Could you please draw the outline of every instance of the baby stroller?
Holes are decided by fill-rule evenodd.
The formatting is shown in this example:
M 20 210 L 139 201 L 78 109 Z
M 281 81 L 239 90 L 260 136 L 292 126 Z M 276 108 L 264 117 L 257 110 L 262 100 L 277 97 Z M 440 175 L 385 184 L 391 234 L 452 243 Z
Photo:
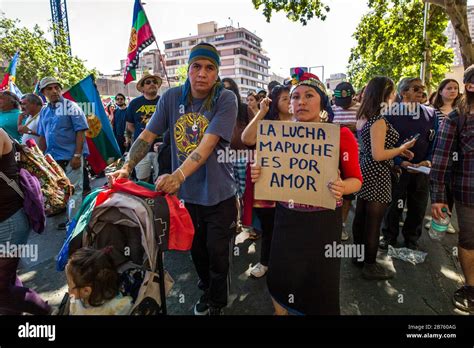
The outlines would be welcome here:
M 78 212 L 68 228 L 66 239 L 57 258 L 57 271 L 63 271 L 69 256 L 82 247 L 101 249 L 107 246 L 112 246 L 111 256 L 120 275 L 120 290 L 123 296 L 131 296 L 133 300 L 132 315 L 167 315 L 166 298 L 174 282 L 163 266 L 163 252 L 169 250 L 187 250 L 191 248 L 194 231 L 192 221 L 188 213 L 175 196 L 165 195 L 155 191 L 153 186 L 146 183 L 135 183 L 126 179 L 118 179 L 108 187 L 96 189 L 87 196 Z M 59 309 L 59 314 L 68 314 L 69 297 L 66 293 Z

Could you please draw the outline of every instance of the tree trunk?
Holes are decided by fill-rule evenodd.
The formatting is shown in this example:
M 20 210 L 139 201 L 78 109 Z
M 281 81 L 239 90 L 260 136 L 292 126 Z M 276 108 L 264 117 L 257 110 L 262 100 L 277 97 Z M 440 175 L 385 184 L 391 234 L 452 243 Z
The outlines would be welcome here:
M 470 34 L 467 16 L 467 0 L 423 0 L 436 5 L 442 7 L 446 12 L 453 26 L 457 37 L 464 68 L 468 67 L 474 63 L 474 48 Z

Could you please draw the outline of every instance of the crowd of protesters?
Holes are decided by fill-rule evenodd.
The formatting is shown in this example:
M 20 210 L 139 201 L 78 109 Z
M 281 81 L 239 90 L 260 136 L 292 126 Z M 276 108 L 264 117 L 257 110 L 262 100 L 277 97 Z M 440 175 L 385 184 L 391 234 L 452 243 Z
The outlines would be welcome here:
M 162 80 L 158 75 L 146 74 L 137 82 L 137 89 L 142 95 L 127 104 L 127 98 L 120 92 L 106 109 L 121 153 L 127 156 L 124 166 L 112 174 L 116 178 L 130 178 L 155 183 L 157 190 L 178 195 L 184 202 L 194 224 L 195 232 L 191 255 L 200 280 L 198 286 L 203 293 L 193 310 L 196 315 L 221 315 L 228 302 L 229 258 L 232 238 L 235 233 L 246 231 L 251 239 L 261 238 L 260 260 L 249 272 L 254 279 L 265 276 L 276 314 L 339 314 L 340 258 L 325 258 L 324 246 L 349 241 L 364 246 L 364 258 L 352 260 L 366 280 L 385 280 L 394 277 L 395 273 L 377 262 L 377 255 L 391 247 L 406 247 L 413 250 L 420 249 L 419 240 L 429 227 L 431 218 L 437 220 L 456 210 L 459 229 L 450 224 L 447 232 L 459 234 L 459 258 L 466 283 L 453 296 L 455 307 L 474 314 L 474 122 L 474 65 L 464 72 L 465 92 L 461 93 L 458 81 L 450 79 L 443 80 L 428 102 L 423 81 L 415 77 L 405 77 L 397 84 L 388 77 L 374 77 L 358 94 L 349 82 L 341 82 L 331 94 L 318 77 L 298 68 L 286 83 L 270 82 L 267 91 L 261 89 L 242 97 L 234 80 L 219 77 L 220 57 L 215 47 L 201 42 L 191 50 L 188 62 L 188 75 L 184 85 L 169 89 L 161 97 L 158 93 Z M 21 99 L 11 92 L 0 92 L 0 170 L 7 180 L 0 180 L 0 243 L 26 243 L 30 230 L 21 202 L 8 180 L 18 181 L 19 173 L 11 138 L 24 143 L 31 138 L 62 167 L 75 189 L 67 215 L 67 224 L 80 206 L 87 174 L 84 168 L 89 153 L 85 133 L 88 129 L 87 119 L 77 104 L 62 97 L 62 85 L 53 77 L 45 77 L 38 86 L 47 100 L 45 106 L 39 97 L 33 94 L 24 95 Z M 293 122 L 320 122 L 340 125 L 340 145 L 339 174 L 326 188 L 338 202 L 335 210 L 312 206 L 254 199 L 254 185 L 260 178 L 262 169 L 253 157 L 257 142 L 257 125 L 262 120 Z M 52 309 L 33 291 L 23 287 L 16 274 L 19 259 L 0 258 L 0 314 L 48 314 Z M 78 260 L 89 262 L 94 269 L 111 268 L 105 255 L 85 250 L 71 259 L 68 269 L 68 283 L 76 297 L 84 296 L 84 308 L 75 309 L 83 314 L 90 301 L 90 290 Z M 231 162 L 218 160 L 218 153 L 229 148 L 247 154 Z M 352 226 L 347 225 L 349 212 L 355 203 L 355 213 Z M 118 313 L 129 307 L 127 300 L 120 302 Z M 424 217 L 431 198 L 431 216 Z M 430 174 L 419 172 L 419 168 L 430 168 Z M 61 110 L 75 110 L 72 114 L 61 114 Z M 106 312 L 117 305 L 110 302 Z M 97 305 L 111 301 L 113 295 Z

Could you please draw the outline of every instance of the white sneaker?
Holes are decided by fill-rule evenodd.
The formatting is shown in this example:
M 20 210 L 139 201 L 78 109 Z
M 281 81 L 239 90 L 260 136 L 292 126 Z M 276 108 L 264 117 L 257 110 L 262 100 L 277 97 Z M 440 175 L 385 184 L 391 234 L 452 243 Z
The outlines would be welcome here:
M 424 225 L 425 229 L 430 229 L 431 225 L 431 221 L 429 221 Z
M 343 224 L 341 237 L 341 241 L 347 241 L 349 239 L 349 235 L 347 231 L 346 230 L 344 222 Z
M 446 232 L 452 234 L 456 233 L 456 231 L 453 225 L 450 223 L 448 227 Z
M 261 263 L 257 263 L 252 269 L 250 273 L 252 277 L 259 278 L 265 275 L 268 269 L 268 267 L 261 264 Z

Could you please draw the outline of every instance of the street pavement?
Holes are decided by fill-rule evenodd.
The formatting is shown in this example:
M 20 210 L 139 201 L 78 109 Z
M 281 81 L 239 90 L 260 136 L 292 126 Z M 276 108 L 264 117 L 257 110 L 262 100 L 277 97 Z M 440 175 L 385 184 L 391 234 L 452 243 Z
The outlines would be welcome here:
M 452 306 L 452 294 L 463 282 L 461 268 L 454 249 L 457 243 L 457 234 L 448 234 L 442 242 L 431 241 L 425 229 L 419 242 L 420 248 L 428 253 L 424 263 L 415 265 L 388 257 L 385 253 L 379 252 L 379 260 L 396 271 L 396 278 L 385 281 L 369 281 L 362 278 L 360 269 L 353 265 L 350 259 L 342 259 L 341 268 L 341 314 L 349 315 L 465 315 Z M 250 276 L 250 268 L 259 261 L 260 240 L 254 241 L 248 239 L 248 233 L 243 232 L 235 236 L 234 250 L 230 273 L 231 281 L 228 306 L 225 310 L 225 314 L 236 315 L 273 315 L 273 309 L 265 278 L 255 279 Z M 29 243 L 38 244 L 39 255 L 36 261 L 22 260 L 19 271 L 20 278 L 26 286 L 34 289 L 53 306 L 58 306 L 67 288 L 64 272 L 57 272 L 55 268 L 55 258 L 64 240 L 65 231 L 57 231 L 56 226 L 65 220 L 65 215 L 48 218 L 46 231 L 40 235 L 31 233 Z M 175 284 L 167 300 L 168 315 L 192 315 L 193 306 L 202 294 L 197 287 L 198 279 L 189 252 L 166 252 L 165 257 L 165 267 L 174 279 Z M 104 178 L 93 181 L 93 188 L 105 184 Z M 347 226 L 351 226 L 354 213 L 352 209 Z M 457 228 L 455 217 L 452 224 Z M 344 243 L 351 243 L 351 239 Z

